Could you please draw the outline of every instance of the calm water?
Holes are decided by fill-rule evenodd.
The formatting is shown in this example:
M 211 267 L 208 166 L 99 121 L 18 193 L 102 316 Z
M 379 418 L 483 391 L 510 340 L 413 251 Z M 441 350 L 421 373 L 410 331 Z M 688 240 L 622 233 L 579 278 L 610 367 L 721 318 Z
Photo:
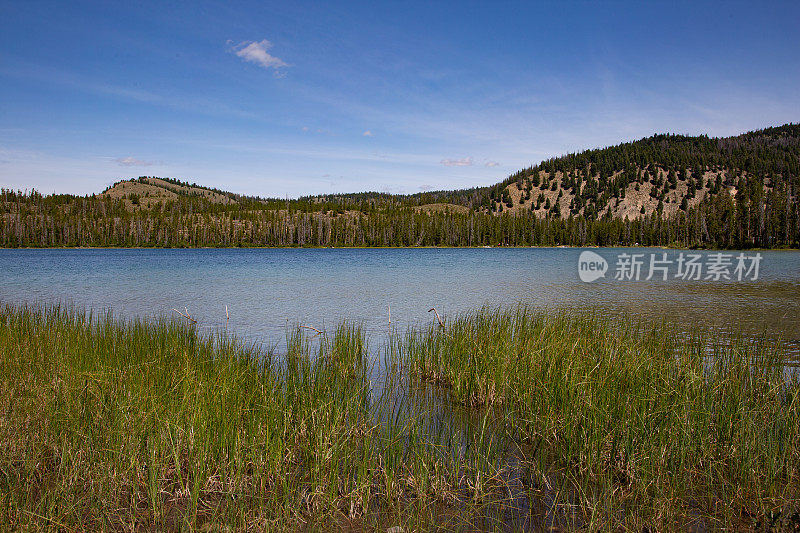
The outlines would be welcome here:
M 68 302 L 97 309 L 109 308 L 126 317 L 173 314 L 172 308 L 185 309 L 205 328 L 225 325 L 225 305 L 230 311 L 229 329 L 252 340 L 274 343 L 284 340 L 287 329 L 300 324 L 329 329 L 343 319 L 363 322 L 374 346 L 388 331 L 389 307 L 393 327 L 430 323 L 433 317 L 428 311 L 432 306 L 445 316 L 482 307 L 524 303 L 540 309 L 586 309 L 610 315 L 624 314 L 670 320 L 687 327 L 698 324 L 754 334 L 781 335 L 796 347 L 800 341 L 800 251 L 763 252 L 757 281 L 685 281 L 674 277 L 678 267 L 670 265 L 669 281 L 646 281 L 650 254 L 667 253 L 670 260 L 676 260 L 680 251 L 649 249 L 594 249 L 610 263 L 607 277 L 588 284 L 578 279 L 579 249 L 491 249 L 341 249 L 47 250 L 0 250 L 0 301 L 7 303 Z M 644 253 L 641 281 L 614 281 L 615 266 L 620 253 Z M 710 252 L 698 252 L 707 263 Z

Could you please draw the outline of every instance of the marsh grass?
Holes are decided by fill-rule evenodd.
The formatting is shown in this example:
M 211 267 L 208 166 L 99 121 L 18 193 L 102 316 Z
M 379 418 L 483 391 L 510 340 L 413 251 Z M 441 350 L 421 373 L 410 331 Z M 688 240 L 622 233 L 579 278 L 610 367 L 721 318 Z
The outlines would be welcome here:
M 172 320 L 120 321 L 110 315 L 57 307 L 0 307 L 0 530 L 174 530 L 195 529 L 318 530 L 359 529 L 399 525 L 428 528 L 439 522 L 436 505 L 454 501 L 461 482 L 484 494 L 482 447 L 465 460 L 450 452 L 443 432 L 430 439 L 420 417 L 431 409 L 398 389 L 408 382 L 388 373 L 381 387 L 369 380 L 375 374 L 361 328 L 342 324 L 331 334 L 314 337 L 291 331 L 282 356 L 223 334 L 201 335 L 194 326 Z
M 754 524 L 787 505 L 796 510 L 800 493 L 800 384 L 796 374 L 784 373 L 785 355 L 780 344 L 766 340 L 719 336 L 706 332 L 684 335 L 667 325 L 654 325 L 631 320 L 611 321 L 587 314 L 543 313 L 520 307 L 509 310 L 485 310 L 448 320 L 446 329 L 434 324 L 425 332 L 409 332 L 397 347 L 412 376 L 443 386 L 453 402 L 494 412 L 520 450 L 519 474 L 534 490 L 530 499 L 556 498 L 549 508 L 577 509 L 573 519 L 562 513 L 571 526 L 673 529 L 699 519 L 707 526 Z
M 686 338 L 665 325 L 607 321 L 587 315 L 547 314 L 523 309 L 478 311 L 429 328 L 391 335 L 377 364 L 360 327 L 346 324 L 320 336 L 290 330 L 283 353 L 247 344 L 223 333 L 199 334 L 197 326 L 167 319 L 124 321 L 71 307 L 0 307 L 0 530 L 374 530 L 402 524 L 406 530 L 586 528 L 591 529 L 668 529 L 698 521 L 709 527 L 776 522 L 797 504 L 800 437 L 797 377 L 784 374 L 780 346 L 763 340 L 723 338 L 701 332 Z

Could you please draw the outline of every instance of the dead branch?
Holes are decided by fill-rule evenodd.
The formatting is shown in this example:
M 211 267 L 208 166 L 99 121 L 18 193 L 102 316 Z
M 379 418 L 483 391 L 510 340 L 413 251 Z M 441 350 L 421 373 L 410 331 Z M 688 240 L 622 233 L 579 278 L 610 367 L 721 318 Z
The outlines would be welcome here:
M 184 313 L 174 308 L 172 310 L 177 313 L 184 317 L 193 323 L 197 324 L 197 321 L 191 317 L 188 313 L 188 309 L 186 307 L 185 310 L 186 312 Z
M 428 311 L 430 313 L 432 310 L 435 314 L 435 316 L 440 326 L 440 327 L 444 328 L 445 326 L 444 322 L 443 321 L 435 308 L 436 307 L 432 308 Z
M 303 328 L 312 330 L 318 333 L 316 334 L 319 335 L 320 335 L 324 332 L 312 326 L 302 325 L 299 326 L 299 328 Z

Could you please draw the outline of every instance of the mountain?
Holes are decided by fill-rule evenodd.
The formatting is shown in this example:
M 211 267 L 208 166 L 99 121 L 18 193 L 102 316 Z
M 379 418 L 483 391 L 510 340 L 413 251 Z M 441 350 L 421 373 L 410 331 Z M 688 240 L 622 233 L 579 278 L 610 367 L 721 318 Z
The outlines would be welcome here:
M 495 185 L 470 189 L 401 195 L 372 192 L 309 196 L 291 200 L 246 196 L 170 179 L 148 177 L 118 182 L 98 195 L 84 197 L 1 191 L 0 244 L 6 246 L 273 246 L 556 245 L 623 245 L 638 244 L 706 247 L 797 246 L 800 241 L 798 194 L 800 187 L 800 124 L 788 124 L 724 138 L 662 134 L 623 144 L 556 157 L 517 172 Z

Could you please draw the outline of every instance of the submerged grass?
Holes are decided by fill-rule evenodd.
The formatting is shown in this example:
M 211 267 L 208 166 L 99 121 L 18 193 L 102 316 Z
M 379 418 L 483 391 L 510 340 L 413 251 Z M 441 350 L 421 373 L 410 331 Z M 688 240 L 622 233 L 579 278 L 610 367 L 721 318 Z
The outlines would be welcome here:
M 797 509 L 800 463 L 800 384 L 794 375 L 784 376 L 781 348 L 767 341 L 678 335 L 667 326 L 609 322 L 586 315 L 547 314 L 521 309 L 479 312 L 390 339 L 378 373 L 361 328 L 344 324 L 328 336 L 288 335 L 286 353 L 279 356 L 225 335 L 200 335 L 194 326 L 167 320 L 125 322 L 69 308 L 0 308 L 0 529 L 51 530 L 299 530 L 382 529 L 401 524 L 408 530 L 581 528 L 670 529 L 700 520 L 709 528 L 739 524 L 773 526 Z

